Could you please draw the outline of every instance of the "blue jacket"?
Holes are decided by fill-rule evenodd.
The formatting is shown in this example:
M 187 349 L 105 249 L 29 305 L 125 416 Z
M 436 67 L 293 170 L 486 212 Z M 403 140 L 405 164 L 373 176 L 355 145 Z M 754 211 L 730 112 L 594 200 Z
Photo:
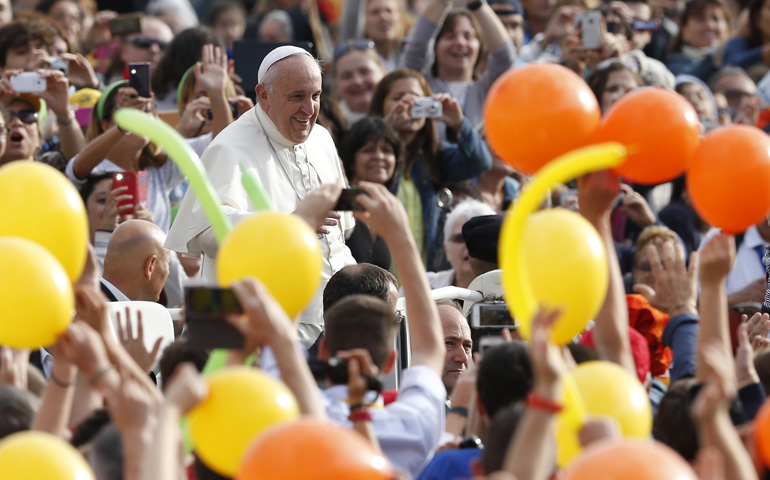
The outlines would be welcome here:
M 490 169 L 492 165 L 492 156 L 482 137 L 473 129 L 469 121 L 465 117 L 455 139 L 450 129 L 447 129 L 447 138 L 455 141 L 442 142 L 443 150 L 440 156 L 440 171 L 445 183 L 451 184 L 472 178 Z M 435 243 L 438 235 L 439 219 L 441 212 L 436 200 L 437 189 L 431 180 L 427 169 L 419 158 L 414 161 L 411 171 L 411 177 L 420 196 L 422 207 L 425 234 L 428 244 L 428 263 L 432 258 L 436 247 Z M 391 190 L 395 194 L 398 190 L 400 179 L 400 175 L 396 180 Z

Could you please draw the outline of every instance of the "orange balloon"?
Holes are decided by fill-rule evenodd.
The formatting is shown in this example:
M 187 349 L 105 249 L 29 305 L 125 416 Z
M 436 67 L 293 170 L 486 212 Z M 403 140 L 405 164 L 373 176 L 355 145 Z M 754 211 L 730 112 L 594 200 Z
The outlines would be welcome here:
M 735 125 L 712 131 L 707 135 L 690 163 L 687 178 L 687 187 L 690 200 L 701 218 L 711 225 L 720 228 L 727 233 L 734 234 L 742 232 L 763 219 L 770 210 L 770 139 L 763 131 L 751 126 Z
M 342 427 L 308 418 L 304 418 L 294 422 L 278 425 L 266 431 L 255 439 L 245 453 L 236 480 L 279 479 L 304 479 L 325 480 L 353 479 L 360 480 L 382 480 L 394 478 L 395 472 L 388 460 L 382 454 L 377 452 L 357 433 Z
M 766 466 L 770 466 L 770 402 L 766 401 L 761 407 L 754 420 L 754 427 L 753 429 L 755 445 L 757 451 L 762 462 Z
M 601 115 L 597 100 L 588 85 L 576 74 L 563 66 L 547 63 L 538 63 L 511 70 L 504 74 L 494 83 L 487 96 L 485 107 L 485 128 L 488 141 L 495 154 L 519 171 L 530 175 L 535 173 L 543 166 L 558 156 L 591 143 L 599 126 Z
M 611 440 L 601 442 L 588 448 L 571 464 L 561 480 L 659 480 L 663 479 L 682 480 L 697 480 L 697 476 L 688 463 L 676 452 L 662 443 L 653 441 L 625 440 L 617 441 Z
M 669 181 L 683 174 L 690 159 L 700 144 L 700 122 L 697 114 L 691 105 L 681 96 L 673 92 L 657 88 L 642 88 L 623 96 L 606 113 L 599 131 L 600 142 L 616 141 L 628 147 L 628 156 L 625 162 L 615 169 L 618 174 L 631 181 L 644 184 L 656 184 Z

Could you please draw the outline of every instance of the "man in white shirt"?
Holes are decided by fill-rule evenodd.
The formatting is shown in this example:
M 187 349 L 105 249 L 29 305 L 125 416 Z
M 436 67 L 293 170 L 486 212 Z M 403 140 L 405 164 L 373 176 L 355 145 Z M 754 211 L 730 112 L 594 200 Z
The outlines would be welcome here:
M 233 223 L 249 217 L 256 211 L 241 183 L 241 166 L 255 175 L 276 211 L 291 213 L 310 192 L 325 184 L 343 182 L 344 175 L 332 138 L 324 128 L 315 125 L 320 105 L 321 83 L 321 69 L 313 57 L 303 49 L 286 46 L 271 51 L 260 66 L 256 90 L 258 103 L 253 109 L 245 113 L 220 133 L 206 150 L 201 161 L 223 205 L 222 209 Z M 345 232 L 355 225 L 349 212 L 341 215 L 331 212 L 329 218 L 317 232 L 323 258 L 322 281 L 314 298 L 299 318 L 299 339 L 308 348 L 323 330 L 321 293 L 329 278 L 344 266 L 355 262 L 344 242 Z M 214 261 L 218 247 L 211 225 L 194 193 L 187 191 L 165 246 L 189 256 L 203 256 L 202 277 L 213 282 L 216 278 Z
M 406 214 L 400 201 L 382 186 L 361 181 L 361 186 L 369 196 L 359 196 L 358 201 L 367 211 L 359 218 L 382 235 L 392 254 L 395 265 L 404 286 L 412 357 L 410 367 L 404 370 L 397 399 L 383 408 L 371 408 L 367 405 L 350 405 L 347 401 L 349 388 L 338 379 L 329 378 L 335 385 L 323 392 L 327 414 L 332 421 L 349 426 L 362 415 L 371 415 L 372 426 L 383 451 L 396 468 L 415 478 L 439 443 L 444 427 L 446 391 L 441 379 L 446 351 L 443 341 L 443 332 L 436 305 L 430 298 L 429 287 L 415 242 L 409 230 Z M 336 356 L 364 356 L 380 371 L 386 371 L 392 366 L 396 356 L 392 348 L 398 323 L 392 307 L 380 299 L 369 295 L 350 295 L 336 303 L 325 313 L 326 325 L 325 339 L 321 341 L 319 358 L 326 359 Z M 365 375 L 367 371 L 362 365 L 361 371 Z

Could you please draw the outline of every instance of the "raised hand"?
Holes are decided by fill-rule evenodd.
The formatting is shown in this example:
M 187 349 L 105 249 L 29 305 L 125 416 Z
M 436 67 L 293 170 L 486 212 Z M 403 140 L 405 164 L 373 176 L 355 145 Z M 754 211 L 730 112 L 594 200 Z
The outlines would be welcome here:
M 146 348 L 144 341 L 144 332 L 142 314 L 141 310 L 137 312 L 137 332 L 135 336 L 133 333 L 133 326 L 129 307 L 127 307 L 125 313 L 125 322 L 122 321 L 120 312 L 117 312 L 118 335 L 119 340 L 127 352 L 142 370 L 149 373 L 158 355 L 161 346 L 162 338 L 158 338 L 149 352 Z
M 685 312 L 695 312 L 698 293 L 697 288 L 697 282 L 699 267 L 699 256 L 697 252 L 691 253 L 689 267 L 685 265 L 684 256 L 684 249 L 680 243 L 666 242 L 661 246 L 662 252 L 662 259 L 655 245 L 648 245 L 645 249 L 655 281 L 655 289 L 643 284 L 634 284 L 634 291 L 643 295 L 649 300 L 652 306 L 672 316 Z
M 202 61 L 196 64 L 194 72 L 197 80 L 209 94 L 223 92 L 227 86 L 228 72 L 227 55 L 220 48 L 210 44 L 202 46 Z

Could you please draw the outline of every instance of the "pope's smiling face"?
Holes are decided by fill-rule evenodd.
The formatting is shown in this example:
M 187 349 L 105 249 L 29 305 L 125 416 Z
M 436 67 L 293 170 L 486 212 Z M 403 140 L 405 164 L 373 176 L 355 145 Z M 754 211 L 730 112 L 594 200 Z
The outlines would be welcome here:
M 257 87 L 257 96 L 262 108 L 275 125 L 284 138 L 296 144 L 305 142 L 309 136 L 316 121 L 319 112 L 322 80 L 320 69 L 315 61 L 307 55 L 293 55 L 279 61 L 270 67 L 262 82 Z

